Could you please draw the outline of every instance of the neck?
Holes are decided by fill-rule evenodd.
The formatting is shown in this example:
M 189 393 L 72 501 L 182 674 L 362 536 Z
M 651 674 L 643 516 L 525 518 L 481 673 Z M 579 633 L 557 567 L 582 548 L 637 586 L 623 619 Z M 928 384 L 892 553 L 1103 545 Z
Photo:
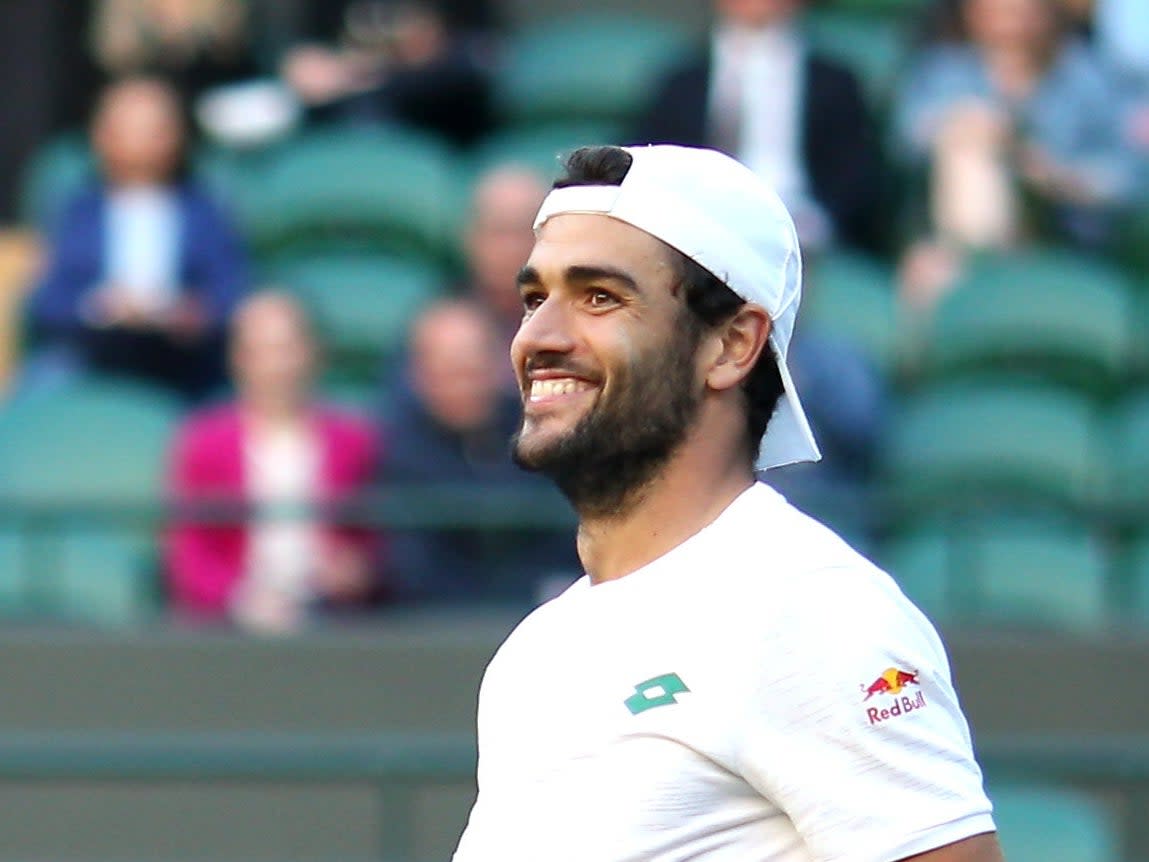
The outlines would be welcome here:
M 243 407 L 243 412 L 251 423 L 258 428 L 276 428 L 294 425 L 304 421 L 305 411 L 305 405 L 294 399 L 288 398 L 276 398 L 269 397 L 260 399 L 248 398 Z
M 580 559 L 593 584 L 623 577 L 669 552 L 714 521 L 733 500 L 754 483 L 753 473 L 736 447 L 697 446 L 698 439 L 688 442 L 673 456 L 662 471 L 631 496 L 624 508 L 610 515 L 580 514 L 578 549 Z

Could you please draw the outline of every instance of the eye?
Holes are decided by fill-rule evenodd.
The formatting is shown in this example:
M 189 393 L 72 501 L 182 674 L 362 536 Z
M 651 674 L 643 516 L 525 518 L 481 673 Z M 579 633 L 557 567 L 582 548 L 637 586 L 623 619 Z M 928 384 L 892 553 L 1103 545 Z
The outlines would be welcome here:
M 522 300 L 524 311 L 528 313 L 538 308 L 546 298 L 540 291 L 527 290 L 522 293 Z
M 598 288 L 594 288 L 589 291 L 588 297 L 588 301 L 592 308 L 599 309 L 603 309 L 611 307 L 618 304 L 618 298 L 612 293 L 604 289 Z

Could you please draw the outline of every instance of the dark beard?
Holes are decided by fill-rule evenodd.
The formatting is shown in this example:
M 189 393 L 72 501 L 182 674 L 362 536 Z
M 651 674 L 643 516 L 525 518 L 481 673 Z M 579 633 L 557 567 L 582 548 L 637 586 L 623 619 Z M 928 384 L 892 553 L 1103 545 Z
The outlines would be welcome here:
M 596 403 L 571 431 L 555 443 L 539 451 L 524 450 L 521 444 L 522 427 L 513 440 L 512 454 L 516 464 L 527 470 L 541 473 L 552 479 L 582 517 L 617 517 L 641 499 L 643 489 L 651 482 L 684 440 L 697 415 L 702 397 L 694 391 L 694 346 L 685 333 L 678 332 L 666 349 L 654 353 L 616 378 L 615 394 L 609 402 Z

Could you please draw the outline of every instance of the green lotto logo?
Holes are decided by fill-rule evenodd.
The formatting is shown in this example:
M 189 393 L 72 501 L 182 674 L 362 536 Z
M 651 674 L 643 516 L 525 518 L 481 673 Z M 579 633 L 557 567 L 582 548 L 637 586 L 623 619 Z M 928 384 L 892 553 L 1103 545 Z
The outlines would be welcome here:
M 690 691 L 678 675 L 674 673 L 668 673 L 647 680 L 636 685 L 634 694 L 626 699 L 624 703 L 632 715 L 637 715 L 647 710 L 677 703 L 676 695 Z

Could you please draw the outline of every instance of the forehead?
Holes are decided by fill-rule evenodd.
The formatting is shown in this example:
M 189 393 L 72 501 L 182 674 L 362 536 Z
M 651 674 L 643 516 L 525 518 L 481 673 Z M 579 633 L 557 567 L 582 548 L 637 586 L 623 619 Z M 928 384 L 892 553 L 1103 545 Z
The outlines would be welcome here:
M 539 230 L 528 264 L 538 271 L 543 280 L 560 279 L 563 271 L 570 266 L 608 266 L 626 271 L 641 285 L 648 283 L 669 280 L 674 274 L 674 252 L 669 246 L 647 233 L 623 221 L 599 214 L 568 213 L 550 217 Z

